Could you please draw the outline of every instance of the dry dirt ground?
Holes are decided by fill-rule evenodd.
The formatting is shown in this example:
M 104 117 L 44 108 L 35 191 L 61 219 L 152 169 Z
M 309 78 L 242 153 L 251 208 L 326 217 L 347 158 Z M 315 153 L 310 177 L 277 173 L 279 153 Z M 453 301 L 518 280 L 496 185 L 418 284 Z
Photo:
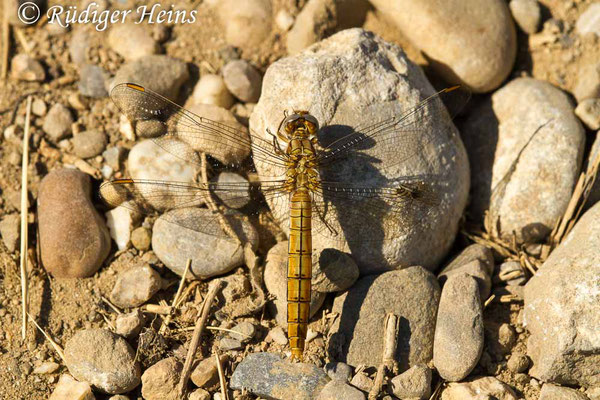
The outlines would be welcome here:
M 114 250 L 102 269 L 91 278 L 72 280 L 55 280 L 34 262 L 29 273 L 30 311 L 49 335 L 62 345 L 80 328 L 106 326 L 105 318 L 110 321 L 114 316 L 101 298 L 109 294 L 115 279 L 116 273 L 142 258 L 134 249 L 115 257 Z M 48 399 L 60 374 L 38 375 L 32 373 L 32 368 L 41 361 L 54 360 L 60 363 L 60 359 L 44 337 L 30 325 L 26 341 L 21 341 L 19 251 L 10 254 L 4 244 L 0 245 L 0 399 Z M 47 75 L 45 83 L 30 83 L 9 79 L 0 83 L 0 125 L 2 132 L 15 118 L 17 122 L 24 119 L 24 97 L 31 92 L 49 105 L 59 101 L 66 103 L 67 97 L 77 91 L 77 69 L 68 57 L 68 44 L 73 32 L 54 37 L 38 34 L 43 28 L 20 28 L 23 38 L 31 45 L 30 54 L 43 62 Z M 539 50 L 529 50 L 527 35 L 518 32 L 519 49 L 512 77 L 528 75 L 545 80 L 567 91 L 572 90 L 578 68 L 593 59 L 600 60 L 600 44 L 592 38 L 575 42 L 559 42 Z M 223 51 L 226 47 L 222 29 L 215 15 L 204 4 L 200 4 L 198 17 L 204 23 L 173 27 L 169 41 L 164 45 L 165 53 L 199 67 L 199 74 L 211 69 L 219 70 L 224 62 Z M 21 167 L 14 153 L 17 147 L 0 140 L 0 202 L 0 215 L 18 213 Z M 31 247 L 35 248 L 35 202 L 39 181 L 50 170 L 60 167 L 61 161 L 52 153 L 46 156 L 39 151 L 41 117 L 33 120 L 35 127 L 32 140 L 29 170 L 30 229 Z M 572 28 L 577 18 L 591 1 L 539 0 L 543 7 L 543 21 L 553 18 Z M 263 70 L 272 62 L 285 55 L 285 32 L 274 32 L 258 51 L 247 52 L 241 49 L 241 56 Z M 91 128 L 93 124 L 104 123 L 112 145 L 122 141 L 117 129 L 117 118 L 107 122 L 101 113 L 111 99 L 94 100 L 94 106 L 80 112 L 77 119 Z M 425 62 L 418 52 L 410 48 L 400 34 L 372 9 L 368 14 L 364 26 L 389 40 L 405 45 L 409 56 L 418 62 Z M 527 399 L 537 399 L 540 390 L 497 364 L 477 367 L 481 373 L 496 376 L 518 390 Z M 503 304 L 494 303 L 486 309 L 487 324 L 509 323 L 518 327 L 522 303 Z M 124 61 L 116 55 L 103 64 L 97 48 L 91 51 L 90 58 L 113 74 Z M 295 16 L 303 5 L 304 1 L 274 0 L 273 14 L 283 7 Z M 190 333 L 169 338 L 168 351 L 176 351 Z M 25 52 L 22 41 L 13 34 L 10 46 L 10 55 Z M 311 342 L 312 358 L 325 359 L 324 346 Z M 513 350 L 525 351 L 526 332 L 520 334 Z M 257 316 L 266 328 L 275 325 L 268 313 Z M 248 351 L 273 348 L 259 341 L 248 347 Z M 158 297 L 170 301 L 176 287 L 172 287 Z M 176 282 L 176 276 L 164 270 L 163 276 Z M 197 76 L 184 89 L 189 93 Z M 464 246 L 464 238 L 458 238 L 457 248 Z M 240 268 L 232 273 L 246 274 L 246 270 Z M 66 367 L 62 366 L 58 372 L 66 372 Z M 210 347 L 203 347 L 204 352 L 210 352 Z M 200 284 L 201 293 L 207 289 Z M 231 366 L 225 373 L 231 374 Z

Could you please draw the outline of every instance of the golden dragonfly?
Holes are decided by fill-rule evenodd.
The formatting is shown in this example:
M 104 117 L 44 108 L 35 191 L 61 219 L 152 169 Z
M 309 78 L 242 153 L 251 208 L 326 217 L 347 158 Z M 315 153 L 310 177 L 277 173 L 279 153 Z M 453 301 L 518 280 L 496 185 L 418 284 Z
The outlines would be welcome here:
M 293 359 L 302 359 L 310 313 L 312 266 L 312 234 L 317 232 L 324 236 L 340 237 L 344 230 L 343 221 L 325 216 L 331 207 L 345 211 L 336 215 L 367 223 L 369 218 L 381 219 L 385 225 L 385 240 L 394 239 L 402 233 L 403 219 L 417 208 L 435 207 L 438 201 L 431 185 L 416 177 L 395 177 L 383 185 L 327 180 L 328 171 L 335 170 L 337 161 L 358 152 L 363 144 L 369 143 L 373 154 L 394 153 L 393 164 L 402 163 L 419 152 L 434 119 L 449 118 L 442 97 L 458 88 L 453 86 L 429 96 L 401 115 L 389 118 L 362 129 L 356 129 L 326 144 L 321 144 L 319 121 L 307 111 L 285 112 L 277 130 L 262 136 L 196 115 L 158 94 L 137 84 L 125 83 L 116 86 L 111 92 L 111 99 L 135 126 L 136 131 L 146 137 L 144 130 L 152 130 L 154 143 L 175 156 L 193 163 L 199 163 L 198 153 L 206 153 L 218 168 L 243 172 L 253 165 L 248 160 L 273 167 L 282 173 L 278 176 L 262 176 L 249 182 L 200 182 L 196 184 L 135 179 L 116 179 L 102 184 L 100 190 L 101 198 L 111 206 L 124 206 L 146 213 L 180 209 L 169 222 L 200 232 L 225 237 L 229 235 L 216 221 L 223 216 L 222 207 L 201 220 L 188 210 L 201 204 L 206 195 L 233 200 L 258 194 L 271 205 L 284 200 L 289 206 L 287 220 L 289 224 L 287 308 L 288 335 Z M 242 162 L 231 156 L 236 154 L 249 154 Z M 355 240 L 367 241 L 372 238 L 360 237 Z M 385 168 L 391 165 L 381 165 L 376 168 Z M 346 236 L 347 241 L 356 239 Z

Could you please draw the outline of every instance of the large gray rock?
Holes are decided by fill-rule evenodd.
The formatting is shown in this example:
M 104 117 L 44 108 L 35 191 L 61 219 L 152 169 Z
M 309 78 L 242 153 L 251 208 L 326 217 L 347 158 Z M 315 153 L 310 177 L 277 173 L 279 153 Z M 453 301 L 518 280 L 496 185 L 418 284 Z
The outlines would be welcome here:
M 475 92 L 488 92 L 498 87 L 511 71 L 516 53 L 516 33 L 506 1 L 500 0 L 426 0 L 422 1 L 402 0 L 371 0 L 377 9 L 391 19 L 402 33 L 417 47 L 427 55 L 432 65 L 448 82 L 464 84 Z
M 433 106 L 425 108 L 419 118 L 422 129 L 410 129 L 396 135 L 389 135 L 376 146 L 373 140 L 358 146 L 357 152 L 321 168 L 321 176 L 330 181 L 354 182 L 358 185 L 378 186 L 389 185 L 389 180 L 406 176 L 417 177 L 431 187 L 441 202 L 435 207 L 420 207 L 412 203 L 407 206 L 401 219 L 388 213 L 382 216 L 357 202 L 341 202 L 338 196 L 327 204 L 327 220 L 340 223 L 337 238 L 317 217 L 313 217 L 313 249 L 317 257 L 323 249 L 332 248 L 351 253 L 363 273 L 381 272 L 398 266 L 421 265 L 432 270 L 446 253 L 454 239 L 458 222 L 466 202 L 469 183 L 468 164 L 463 146 L 446 112 Z M 276 133 L 285 110 L 309 110 L 324 128 L 319 132 L 319 142 L 327 143 L 348 133 L 352 127 L 365 127 L 393 116 L 400 116 L 433 91 L 421 69 L 406 58 L 401 49 L 362 29 L 348 29 L 317 43 L 298 55 L 280 60 L 270 66 L 264 77 L 261 97 L 250 119 L 250 128 L 272 143 L 272 137 L 266 133 L 267 128 Z M 267 199 L 276 218 L 287 233 L 289 221 L 289 201 L 279 197 L 274 200 Z M 286 169 L 255 157 L 255 165 L 260 175 L 267 180 L 282 176 Z M 411 156 L 399 163 L 400 151 L 410 152 Z M 385 205 L 378 204 L 379 209 L 386 211 Z M 425 120 L 434 114 L 434 121 Z
M 579 172 L 585 141 L 584 130 L 573 111 L 573 106 L 565 93 L 548 83 L 530 78 L 517 78 L 493 94 L 490 100 L 484 102 L 470 114 L 461 131 L 472 168 L 472 194 L 471 211 L 476 218 L 481 219 L 485 210 L 489 209 L 492 220 L 499 219 L 499 235 L 509 239 L 515 231 L 519 241 L 532 242 L 541 240 L 550 232 L 558 217 L 563 215 Z
M 527 352 L 533 364 L 529 374 L 544 381 L 585 386 L 600 385 L 600 309 L 598 305 L 600 289 L 600 254 L 598 250 L 600 246 L 600 204 L 597 204 L 585 213 L 562 244 L 555 249 L 535 275 L 525 287 L 525 302 L 524 321 L 530 334 L 527 345 Z
M 354 366 L 360 365 L 377 366 L 381 361 L 382 355 L 385 319 L 388 313 L 394 313 L 400 321 L 398 348 L 396 359 L 400 365 L 400 369 L 404 370 L 415 364 L 427 364 L 432 358 L 435 322 L 440 294 L 438 283 L 433 275 L 421 267 L 411 267 L 402 270 L 387 272 L 377 276 L 367 276 L 358 280 L 355 285 L 346 292 L 335 299 L 333 309 L 339 316 L 331 330 L 332 334 L 328 350 L 331 358 L 342 361 Z
M 236 368 L 230 380 L 230 388 L 238 390 L 244 389 L 258 396 L 270 399 L 301 400 L 315 399 L 323 388 L 330 380 L 323 370 L 311 364 L 299 363 L 291 363 L 287 360 L 282 359 L 280 355 L 272 353 L 255 353 L 247 356 Z

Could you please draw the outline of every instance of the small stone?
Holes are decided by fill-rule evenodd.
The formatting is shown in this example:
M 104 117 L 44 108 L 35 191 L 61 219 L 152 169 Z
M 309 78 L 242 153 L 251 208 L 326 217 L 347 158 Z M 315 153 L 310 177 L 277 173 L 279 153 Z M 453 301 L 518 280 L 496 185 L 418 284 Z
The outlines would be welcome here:
M 589 129 L 596 130 L 600 129 L 600 98 L 589 98 L 591 99 L 586 99 L 580 102 L 576 108 L 575 113 L 580 119 Z
M 108 93 L 105 86 L 105 82 L 108 76 L 107 72 L 100 67 L 95 65 L 86 64 L 80 68 L 80 79 L 78 83 L 78 88 L 81 94 L 84 96 L 95 98 L 101 98 L 106 97 Z
M 269 337 L 278 344 L 283 346 L 287 344 L 288 340 L 286 335 L 282 328 L 280 326 L 273 328 L 269 333 Z
M 11 75 L 13 79 L 28 81 L 44 81 L 45 77 L 45 71 L 40 62 L 26 54 L 18 54 L 12 58 L 11 65 Z
M 391 379 L 391 389 L 394 395 L 402 399 L 411 398 L 424 399 L 429 398 L 431 391 L 432 370 L 423 364 L 418 364 L 399 375 Z
M 262 78 L 259 72 L 250 64 L 244 60 L 236 60 L 230 62 L 224 66 L 222 72 L 225 85 L 233 95 L 244 102 L 256 103 L 260 96 L 262 82 Z
M 145 251 L 149 250 L 151 243 L 152 235 L 149 229 L 143 227 L 139 227 L 134 230 L 131 234 L 131 241 L 134 247 L 141 251 Z
M 188 399 L 191 400 L 210 400 L 211 396 L 209 392 L 203 389 L 199 388 L 192 391 L 189 395 Z
M 591 3 L 586 9 L 579 17 L 575 25 L 576 30 L 580 35 L 584 35 L 592 33 L 600 37 L 600 3 Z
M 116 242 L 118 250 L 122 250 L 126 249 L 131 237 L 131 230 L 135 220 L 137 219 L 134 211 L 124 207 L 118 207 L 106 212 L 105 215 L 111 238 Z
M 159 274 L 148 265 L 145 265 L 132 268 L 124 272 L 119 275 L 110 296 L 110 300 L 116 305 L 123 308 L 137 307 L 145 303 L 161 289 L 162 281 Z
M 215 357 L 211 356 L 200 361 L 192 371 L 190 378 L 195 385 L 201 388 L 209 388 L 218 383 L 219 381 L 218 371 Z M 222 365 L 228 361 L 230 357 L 226 354 L 218 356 Z
M 507 365 L 508 369 L 512 371 L 517 373 L 524 372 L 529 366 L 529 360 L 527 356 L 521 353 L 513 353 L 507 361 Z
M 34 115 L 42 117 L 46 115 L 47 111 L 47 106 L 45 102 L 41 99 L 39 98 L 35 98 L 32 102 L 32 106 L 31 110 Z
M 89 329 L 79 331 L 66 343 L 64 351 L 65 355 L 65 362 L 70 372 L 76 379 L 90 383 L 97 389 L 110 394 L 120 394 L 134 389 L 140 382 L 140 365 L 135 361 L 136 353 L 122 337 L 105 329 Z
M 154 138 L 162 135 L 166 132 L 166 128 L 165 124 L 161 121 L 155 120 L 140 120 L 136 122 L 135 129 L 137 135 L 143 138 Z
M 74 92 L 69 95 L 68 100 L 69 106 L 79 111 L 87 110 L 89 106 L 89 103 L 87 99 L 79 92 Z
M 68 108 L 59 103 L 55 103 L 50 109 L 48 113 L 45 117 L 42 129 L 49 136 L 52 141 L 57 142 L 67 137 L 71 132 L 71 126 L 73 122 L 73 118 Z
M 183 367 L 183 365 L 173 357 L 169 357 L 158 362 L 146 370 L 142 376 L 142 395 L 145 400 L 179 400 L 180 398 L 178 394 L 177 387 Z
M 250 191 L 250 185 L 244 177 L 238 174 L 230 172 L 221 172 L 216 179 L 217 183 L 226 187 L 235 187 L 235 192 L 229 193 L 225 192 L 221 193 L 217 190 L 215 194 L 221 202 L 222 202 L 228 207 L 238 209 L 247 205 L 250 199 L 249 189 Z M 243 191 L 245 187 L 245 193 Z
M 210 74 L 206 74 L 201 76 L 201 77 L 195 86 L 190 99 L 192 104 L 209 104 L 228 109 L 234 104 L 234 98 L 227 88 L 223 79 L 220 75 Z
M 135 339 L 139 334 L 144 325 L 145 321 L 144 316 L 138 309 L 129 313 L 119 314 L 116 319 L 116 333 L 128 339 Z
M 182 61 L 163 55 L 148 55 L 126 63 L 117 72 L 111 84 L 111 91 L 117 84 L 124 83 L 133 82 L 158 93 L 173 101 L 177 100 L 181 86 L 189 79 L 189 73 L 187 65 Z
M 231 303 L 236 300 L 248 295 L 250 293 L 251 287 L 250 283 L 248 279 L 245 275 L 233 274 L 234 275 L 229 275 L 223 278 L 225 285 L 221 292 L 224 298 L 226 303 Z
M 288 33 L 286 40 L 286 46 L 289 54 L 294 54 L 299 52 L 322 39 L 325 35 L 327 31 L 332 29 L 336 21 L 330 17 L 335 14 L 335 3 L 322 0 L 309 0 L 302 9 L 295 19 L 294 25 Z
M 329 379 L 323 370 L 314 365 L 303 363 L 290 364 L 288 360 L 282 359 L 280 355 L 271 353 L 256 353 L 247 355 L 236 368 L 230 380 L 230 388 L 237 390 L 244 389 L 253 394 L 261 397 L 285 399 L 307 400 L 316 398 L 323 388 L 327 384 Z
M 74 151 L 75 155 L 81 158 L 89 158 L 97 156 L 103 152 L 107 143 L 107 137 L 104 132 L 96 130 L 91 130 L 87 131 L 81 132 L 74 136 L 73 141 Z
M 95 400 L 95 397 L 89 384 L 85 382 L 79 382 L 70 375 L 68 374 L 63 374 L 59 380 L 49 399 L 50 400 Z
M 50 361 L 46 361 L 41 364 L 33 369 L 33 374 L 51 374 L 57 371 L 60 367 L 60 365 L 54 362 Z
M 520 29 L 526 33 L 533 34 L 537 32 L 541 21 L 541 10 L 537 0 L 510 0 L 509 7 L 511 12 Z
M 368 376 L 361 372 L 354 375 L 350 382 L 354 387 L 356 387 L 364 392 L 368 393 L 373 385 L 373 380 L 368 377 Z
M 38 193 L 38 225 L 42 264 L 49 273 L 56 277 L 87 277 L 93 275 L 100 267 L 110 251 L 110 236 L 103 219 L 95 209 L 90 199 L 91 187 L 89 176 L 77 170 L 71 169 L 61 169 L 50 172 L 41 182 Z
M 238 350 L 243 348 L 242 342 L 239 340 L 227 337 L 223 338 L 219 341 L 219 348 L 224 351 Z
M 366 396 L 359 390 L 348 384 L 343 381 L 337 380 L 333 380 L 328 383 L 325 386 L 322 390 L 319 395 L 318 400 L 337 400 L 341 399 L 348 400 L 366 400 Z
M 600 98 L 600 63 L 591 63 L 581 66 L 577 73 L 577 77 L 575 86 L 573 90 L 573 93 L 579 103 L 586 99 L 593 98 Z
M 316 291 L 324 293 L 337 292 L 342 292 L 350 288 L 356 281 L 360 274 L 359 268 L 353 258 L 344 252 L 331 248 L 322 251 L 319 256 L 318 262 L 313 264 L 312 288 Z
M 589 400 L 586 395 L 574 389 L 559 386 L 555 384 L 549 383 L 545 383 L 542 387 L 540 393 L 539 400 Z
M 112 49 L 128 61 L 134 60 L 146 56 L 159 53 L 160 48 L 153 38 L 150 32 L 144 25 L 131 23 L 114 24 L 110 30 L 108 37 L 108 44 Z
M 514 329 L 509 323 L 504 323 L 499 326 L 498 332 L 498 342 L 503 350 L 507 353 L 511 350 L 512 347 L 515 343 L 517 338 L 516 333 Z
M 457 267 L 449 271 L 444 270 L 437 276 L 442 286 L 445 284 L 446 280 L 453 276 L 460 274 L 466 274 L 472 277 L 477 283 L 479 290 L 480 299 L 483 304 L 490 294 L 492 284 L 491 279 L 486 270 L 484 263 L 480 260 L 474 260 L 459 267 Z
M 4 217 L 0 222 L 0 234 L 5 245 L 10 253 L 14 252 L 16 250 L 20 235 L 20 216 L 17 214 L 13 214 Z
M 234 333 L 230 332 L 229 335 L 232 338 L 240 341 L 243 343 L 249 342 L 254 337 L 256 330 L 255 326 L 250 322 L 246 321 L 242 321 L 230 329 L 235 332 L 240 332 L 238 333 Z
M 271 1 L 267 0 L 248 0 L 241 2 L 234 0 L 218 1 L 217 7 L 217 11 L 221 21 L 225 28 L 225 39 L 228 44 L 243 49 L 254 48 L 260 46 L 268 37 L 271 32 L 272 26 L 272 10 Z
M 287 274 L 288 242 L 280 242 L 270 249 L 267 255 L 264 273 L 264 280 L 265 286 L 268 292 L 274 299 L 268 302 L 267 306 L 271 313 L 276 319 L 278 324 L 282 327 L 287 327 Z M 325 299 L 325 294 L 319 292 L 311 291 L 310 316 L 315 315 L 322 305 Z
M 76 64 L 81 65 L 87 63 L 87 53 L 90 46 L 91 38 L 91 34 L 86 30 L 82 28 L 74 30 L 69 43 L 69 53 L 72 61 Z
M 340 380 L 345 382 L 349 381 L 352 376 L 353 368 L 349 365 L 345 363 L 341 362 L 330 362 L 325 365 L 324 370 L 332 380 Z
M 460 274 L 449 277 L 442 290 L 437 317 L 433 351 L 433 361 L 441 377 L 449 381 L 459 381 L 466 377 L 477 364 L 482 353 L 484 342 L 483 312 L 477 284 L 473 277 L 466 274 Z
M 117 147 L 110 147 L 105 150 L 102 155 L 109 167 L 116 171 L 120 170 L 121 166 L 122 157 L 124 152 L 122 147 L 115 146 Z
M 513 391 L 508 385 L 493 377 L 481 377 L 462 383 L 451 383 L 442 391 L 441 400 L 475 400 L 484 399 L 507 400 L 517 400 L 517 397 Z
M 294 23 L 294 18 L 289 12 L 284 9 L 282 9 L 276 14 L 275 18 L 275 22 L 279 29 L 283 31 L 287 31 L 291 28 Z

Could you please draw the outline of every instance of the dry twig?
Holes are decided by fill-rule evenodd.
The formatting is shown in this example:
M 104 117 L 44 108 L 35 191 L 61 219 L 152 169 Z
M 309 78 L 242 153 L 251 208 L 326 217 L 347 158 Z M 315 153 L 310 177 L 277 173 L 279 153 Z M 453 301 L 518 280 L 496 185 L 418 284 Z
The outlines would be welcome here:
M 369 393 L 368 398 L 369 400 L 373 400 L 377 399 L 381 390 L 385 378 L 388 371 L 394 371 L 396 367 L 395 355 L 397 350 L 397 342 L 399 326 L 399 319 L 394 313 L 388 313 L 384 323 L 384 346 L 382 358 L 382 361 L 378 368 L 374 383 Z
M 32 100 L 30 95 L 27 100 L 25 126 L 23 138 L 22 165 L 21 190 L 21 231 L 20 254 L 21 293 L 22 309 L 22 339 L 25 340 L 27 332 L 28 298 L 28 280 L 27 273 L 28 251 L 28 191 L 29 135 Z
M 213 280 L 209 285 L 209 290 L 202 307 L 201 317 L 197 320 L 186 358 L 181 375 L 177 390 L 180 397 L 184 398 L 186 388 L 191 372 L 194 359 L 200 340 L 200 338 L 204 330 L 210 309 L 213 301 L 222 284 L 222 280 Z
M 227 384 L 224 376 L 220 358 L 218 354 L 219 353 L 215 353 L 216 363 L 218 373 L 221 392 L 223 399 L 224 400 L 229 400 L 227 389 Z
M 63 361 L 64 362 L 65 362 L 65 358 L 63 350 L 60 345 L 59 345 L 41 328 L 30 314 L 26 314 L 29 318 L 29 320 L 33 323 L 49 342 L 51 345 L 55 350 Z

